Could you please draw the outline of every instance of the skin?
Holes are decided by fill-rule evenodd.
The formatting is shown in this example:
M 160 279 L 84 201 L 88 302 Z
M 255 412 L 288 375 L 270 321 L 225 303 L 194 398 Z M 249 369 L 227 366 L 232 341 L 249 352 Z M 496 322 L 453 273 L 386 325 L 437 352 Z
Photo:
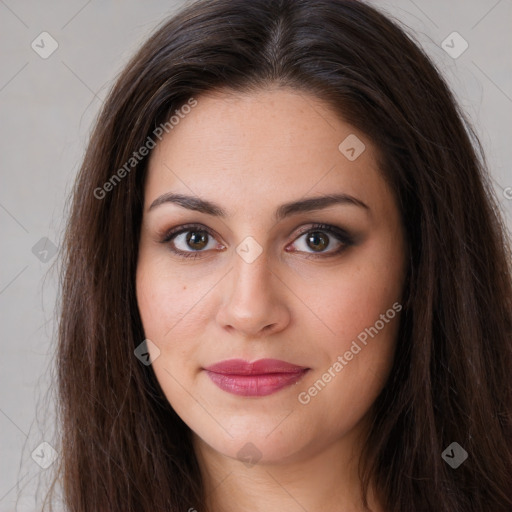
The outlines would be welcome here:
M 154 343 L 150 348 L 153 369 L 168 401 L 193 432 L 195 449 L 208 493 L 208 502 L 212 511 L 362 511 L 356 466 L 364 433 L 368 430 L 369 410 L 388 378 L 394 355 L 399 315 L 389 322 L 305 405 L 298 401 L 299 392 L 306 392 L 348 350 L 356 337 L 401 299 L 406 269 L 404 231 L 395 199 L 377 167 L 377 150 L 366 135 L 345 122 L 317 97 L 285 88 L 272 88 L 250 93 L 218 91 L 197 97 L 198 104 L 168 133 L 151 153 L 144 193 L 144 208 L 136 279 L 137 299 L 146 337 Z M 219 389 L 201 368 L 234 357 L 252 361 L 262 358 L 274 358 L 311 368 L 299 382 L 264 397 L 240 397 Z M 345 203 L 314 211 L 302 212 L 276 222 L 273 212 L 283 203 L 333 193 L 348 194 L 368 207 Z M 183 258 L 171 252 L 172 242 L 160 243 L 167 230 L 190 223 L 198 224 L 214 232 L 203 245 L 187 245 L 184 233 L 173 240 L 179 250 L 199 253 L 197 258 Z M 191 195 L 216 203 L 228 213 L 223 219 L 167 202 L 149 210 L 154 200 L 169 192 Z M 308 241 L 307 228 L 316 222 L 346 229 L 355 242 L 346 246 L 324 229 L 320 248 Z M 337 147 L 351 133 L 365 143 L 365 150 L 352 162 Z M 263 252 L 250 264 L 236 252 L 237 246 L 251 235 Z M 250 443 L 258 449 L 252 463 L 244 463 L 237 454 Z M 369 499 L 374 511 L 383 511 L 372 492 Z

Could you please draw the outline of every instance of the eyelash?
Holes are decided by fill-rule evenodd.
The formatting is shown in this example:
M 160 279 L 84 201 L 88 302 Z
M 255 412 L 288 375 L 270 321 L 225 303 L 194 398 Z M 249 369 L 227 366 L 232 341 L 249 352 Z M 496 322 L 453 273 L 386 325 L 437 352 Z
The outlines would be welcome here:
M 350 235 L 343 229 L 327 224 L 315 223 L 300 232 L 294 241 L 301 237 L 302 235 L 317 231 L 325 232 L 335 237 L 342 244 L 340 248 L 331 253 L 304 253 L 306 259 L 315 258 L 323 258 L 335 256 L 341 253 L 348 247 L 353 245 L 354 241 Z M 166 244 L 170 242 L 178 235 L 192 231 L 204 232 L 213 238 L 216 237 L 209 228 L 198 224 L 192 224 L 174 228 L 166 233 L 160 243 Z M 172 247 L 172 244 L 169 244 L 172 252 L 180 257 L 187 258 L 195 258 L 200 257 L 200 254 L 207 251 L 182 251 Z M 300 251 L 291 251 L 294 252 L 302 252 Z

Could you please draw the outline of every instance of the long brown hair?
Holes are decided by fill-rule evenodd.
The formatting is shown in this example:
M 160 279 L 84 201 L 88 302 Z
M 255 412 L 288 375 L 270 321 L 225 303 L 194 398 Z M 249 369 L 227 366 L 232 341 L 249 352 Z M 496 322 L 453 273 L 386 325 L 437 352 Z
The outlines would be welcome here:
M 134 350 L 145 338 L 135 296 L 135 276 L 147 157 L 125 166 L 156 128 L 193 97 L 200 102 L 202 92 L 223 88 L 245 92 L 276 84 L 311 93 L 324 100 L 349 123 L 366 133 L 380 151 L 380 169 L 394 190 L 410 246 L 408 279 L 394 365 L 389 380 L 373 407 L 373 426 L 366 442 L 360 466 L 363 495 L 373 483 L 387 512 L 503 512 L 512 510 L 512 292 L 509 241 L 491 190 L 479 141 L 436 68 L 408 34 L 374 8 L 355 0 L 202 0 L 187 6 L 165 23 L 144 44 L 115 82 L 97 121 L 75 184 L 63 255 L 58 351 L 56 357 L 61 455 L 54 483 L 60 482 L 67 509 L 72 512 L 99 511 L 140 512 L 206 510 L 203 485 L 187 427 L 167 401 L 150 366 L 143 365 L 134 355 Z M 468 459 L 455 470 L 440 455 L 454 441 L 468 453 Z M 122 179 L 104 186 L 123 165 Z

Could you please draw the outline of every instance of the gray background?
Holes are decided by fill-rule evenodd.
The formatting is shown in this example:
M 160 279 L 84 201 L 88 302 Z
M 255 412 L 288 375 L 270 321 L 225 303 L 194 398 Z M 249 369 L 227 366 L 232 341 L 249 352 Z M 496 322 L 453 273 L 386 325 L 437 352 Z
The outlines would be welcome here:
M 0 220 L 1 237 L 0 304 L 2 333 L 0 367 L 0 511 L 19 510 L 35 511 L 39 502 L 34 499 L 39 474 L 42 478 L 42 495 L 49 471 L 41 468 L 31 457 L 32 452 L 48 455 L 47 448 L 38 448 L 43 441 L 51 442 L 54 431 L 51 409 L 46 410 L 45 395 L 51 376 L 49 372 L 54 348 L 56 273 L 51 267 L 57 260 L 51 245 L 59 246 L 66 217 L 66 200 L 81 160 L 92 124 L 112 82 L 134 51 L 161 20 L 185 2 L 157 0 L 140 2 L 115 0 L 31 1 L 0 0 L 1 63 L 0 68 L 0 153 L 1 157 Z M 476 128 L 486 151 L 496 193 L 507 225 L 512 228 L 512 162 L 511 126 L 512 102 L 512 0 L 432 1 L 391 0 L 372 3 L 407 25 L 441 70 Z M 45 30 L 58 42 L 58 49 L 45 60 L 30 47 Z M 459 57 L 453 58 L 442 47 L 442 42 L 454 31 L 460 33 L 470 46 Z M 454 50 L 461 48 L 459 42 L 454 41 Z

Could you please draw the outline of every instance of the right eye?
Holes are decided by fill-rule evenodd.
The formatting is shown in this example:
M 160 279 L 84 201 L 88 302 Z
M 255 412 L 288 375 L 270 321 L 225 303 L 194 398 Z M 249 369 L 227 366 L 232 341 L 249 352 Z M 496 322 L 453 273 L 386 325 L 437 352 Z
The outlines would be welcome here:
M 181 257 L 191 257 L 195 258 L 199 256 L 199 253 L 206 252 L 207 249 L 215 249 L 219 244 L 215 244 L 214 234 L 207 228 L 200 225 L 188 225 L 186 226 L 180 226 L 169 231 L 161 242 L 169 244 L 171 251 Z M 221 249 L 225 247 L 221 245 Z

